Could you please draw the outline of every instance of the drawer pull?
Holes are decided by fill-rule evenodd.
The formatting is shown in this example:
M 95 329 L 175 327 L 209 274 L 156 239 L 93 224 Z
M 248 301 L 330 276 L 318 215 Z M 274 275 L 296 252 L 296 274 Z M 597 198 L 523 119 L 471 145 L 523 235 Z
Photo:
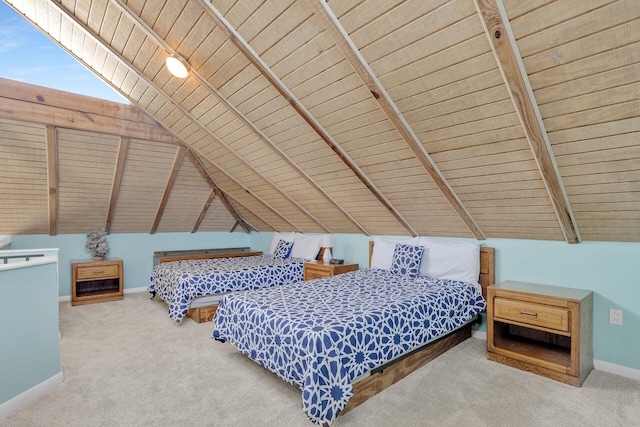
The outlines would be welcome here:
M 93 270 L 93 273 L 96 274 L 102 274 L 106 271 L 102 270 Z
M 520 311 L 520 314 L 524 316 L 535 318 L 537 318 L 537 313 L 532 313 L 528 312 Z

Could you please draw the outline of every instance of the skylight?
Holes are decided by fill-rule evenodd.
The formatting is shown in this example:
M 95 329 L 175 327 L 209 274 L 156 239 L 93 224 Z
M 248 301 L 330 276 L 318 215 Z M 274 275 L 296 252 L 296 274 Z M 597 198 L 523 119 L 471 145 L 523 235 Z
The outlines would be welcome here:
M 5 3 L 0 0 L 0 77 L 6 78 L 115 102 L 124 103 L 130 103 L 126 99 L 81 64 L 37 29 Z

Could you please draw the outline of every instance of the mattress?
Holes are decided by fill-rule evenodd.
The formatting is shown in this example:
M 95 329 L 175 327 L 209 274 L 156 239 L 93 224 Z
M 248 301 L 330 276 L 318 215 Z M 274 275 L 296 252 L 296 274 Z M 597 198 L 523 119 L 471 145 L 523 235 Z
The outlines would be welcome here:
M 364 269 L 336 276 L 272 288 L 231 294 L 223 298 L 214 317 L 213 339 L 232 343 L 243 353 L 284 380 L 302 389 L 303 409 L 311 420 L 318 423 L 330 422 L 336 418 L 353 393 L 352 382 L 370 371 L 450 332 L 465 324 L 486 307 L 479 285 L 465 282 L 427 277 L 410 278 L 379 269 Z
M 190 260 L 162 263 L 155 266 L 150 279 L 147 289 L 153 299 L 157 295 L 169 305 L 169 317 L 177 321 L 181 321 L 187 313 L 194 299 L 200 297 L 220 295 L 229 292 L 267 287 L 297 282 L 303 280 L 303 272 L 304 260 L 300 258 L 291 258 L 283 259 L 269 255 L 256 256 Z

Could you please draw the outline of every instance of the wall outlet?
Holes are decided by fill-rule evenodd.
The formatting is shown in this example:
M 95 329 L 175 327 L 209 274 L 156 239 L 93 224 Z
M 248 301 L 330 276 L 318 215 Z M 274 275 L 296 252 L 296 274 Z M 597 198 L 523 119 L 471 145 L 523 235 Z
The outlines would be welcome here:
M 610 324 L 617 325 L 622 325 L 622 310 L 610 308 Z

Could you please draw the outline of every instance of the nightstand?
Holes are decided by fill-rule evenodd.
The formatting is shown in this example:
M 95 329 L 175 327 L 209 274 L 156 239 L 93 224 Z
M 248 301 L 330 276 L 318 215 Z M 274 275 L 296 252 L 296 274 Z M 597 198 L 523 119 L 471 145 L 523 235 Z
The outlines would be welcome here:
M 342 274 L 348 272 L 358 270 L 359 266 L 358 264 L 330 264 L 319 261 L 304 262 L 304 280 L 310 280 Z
M 487 287 L 487 349 L 488 359 L 544 376 L 575 386 L 580 387 L 593 368 L 592 333 L 592 319 L 593 295 L 591 291 L 511 281 L 507 281 Z
M 119 300 L 123 298 L 123 261 L 119 259 L 109 259 L 111 260 L 88 261 L 71 261 L 72 284 L 71 305 L 78 305 L 108 301 Z

